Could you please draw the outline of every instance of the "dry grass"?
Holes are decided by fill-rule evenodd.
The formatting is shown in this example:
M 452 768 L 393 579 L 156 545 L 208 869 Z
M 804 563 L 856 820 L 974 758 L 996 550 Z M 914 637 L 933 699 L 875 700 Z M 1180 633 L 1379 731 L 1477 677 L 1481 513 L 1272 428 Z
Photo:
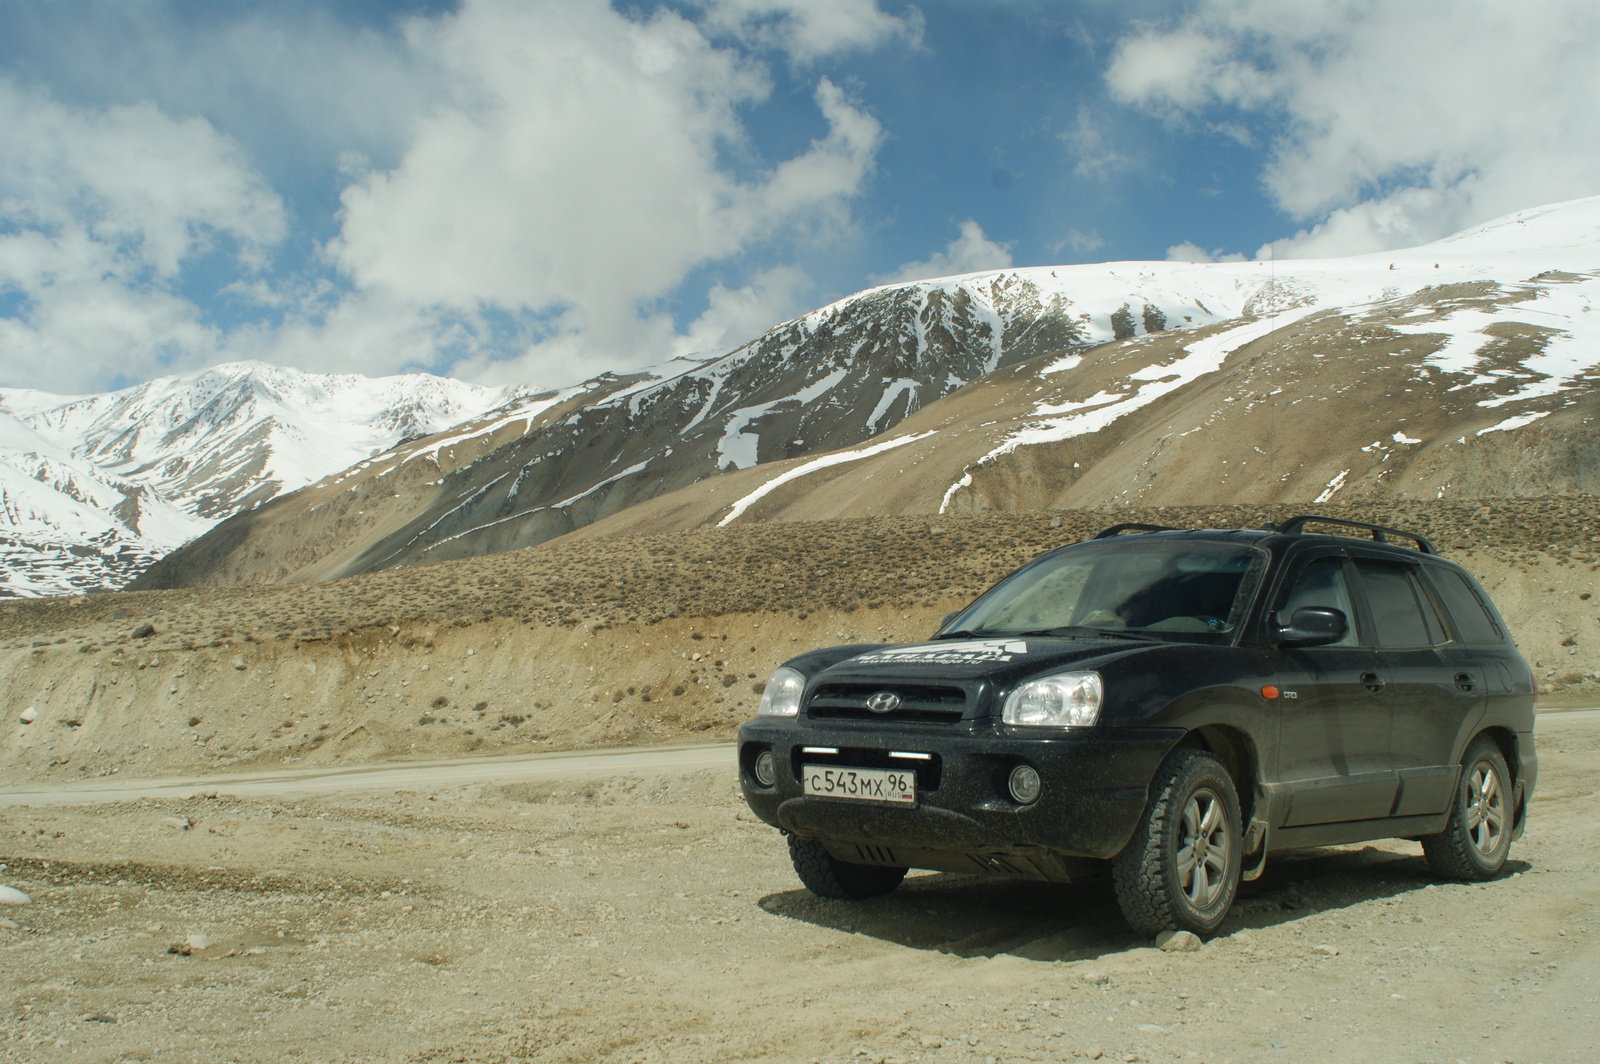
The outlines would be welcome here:
M 1045 549 L 1085 538 L 1111 523 L 1136 522 L 1192 527 L 1252 527 L 1269 519 L 1260 506 L 1224 506 L 865 518 L 805 523 L 778 523 L 567 543 L 359 576 L 321 584 L 136 592 L 0 603 L 0 648 L 43 646 L 92 652 L 116 645 L 191 649 L 269 640 L 322 641 L 377 628 L 463 626 L 499 618 L 546 626 L 609 624 L 744 613 L 833 614 L 864 608 L 928 606 L 971 598 L 1007 572 Z M 1512 560 L 1538 552 L 1593 566 L 1600 562 L 1600 499 L 1577 496 L 1536 500 L 1499 500 L 1483 503 L 1408 502 L 1307 506 L 1318 513 L 1391 525 L 1427 535 L 1444 551 L 1466 548 Z M 131 633 L 147 623 L 155 634 L 136 639 Z M 1292 511 L 1280 505 L 1270 517 L 1279 521 Z

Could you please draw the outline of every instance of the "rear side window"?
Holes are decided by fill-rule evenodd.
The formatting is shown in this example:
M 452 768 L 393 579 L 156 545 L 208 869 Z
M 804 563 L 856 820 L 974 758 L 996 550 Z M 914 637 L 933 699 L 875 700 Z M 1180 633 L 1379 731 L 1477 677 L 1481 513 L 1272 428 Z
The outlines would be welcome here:
M 1445 641 L 1443 625 L 1429 597 L 1424 593 L 1415 566 L 1358 557 L 1355 564 L 1373 616 L 1375 643 L 1381 647 L 1420 647 L 1438 645 Z
M 1465 577 L 1453 570 L 1431 565 L 1429 575 L 1454 625 L 1461 642 L 1468 644 L 1499 644 L 1504 642 L 1503 634 Z

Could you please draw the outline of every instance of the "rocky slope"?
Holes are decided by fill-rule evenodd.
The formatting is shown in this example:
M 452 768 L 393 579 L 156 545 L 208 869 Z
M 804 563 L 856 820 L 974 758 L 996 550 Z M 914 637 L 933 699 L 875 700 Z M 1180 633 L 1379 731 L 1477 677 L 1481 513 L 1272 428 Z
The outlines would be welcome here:
M 1600 376 L 1600 198 L 1533 210 L 1410 252 L 1336 260 L 1222 264 L 1138 263 L 1012 270 L 872 290 L 794 321 L 726 357 L 635 382 L 594 381 L 584 402 L 492 432 L 470 427 L 424 441 L 236 518 L 150 569 L 138 588 L 315 579 L 532 545 L 558 536 L 653 532 L 756 520 L 1122 505 L 1461 498 L 1600 491 Z M 414 471 L 452 448 L 465 451 L 428 477 Z

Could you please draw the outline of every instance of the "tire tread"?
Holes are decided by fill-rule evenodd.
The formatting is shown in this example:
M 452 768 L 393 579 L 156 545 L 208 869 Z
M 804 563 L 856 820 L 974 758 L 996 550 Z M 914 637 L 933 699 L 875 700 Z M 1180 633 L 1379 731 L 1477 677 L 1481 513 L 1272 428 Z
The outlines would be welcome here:
M 1508 767 L 1499 746 L 1487 735 L 1479 735 L 1468 747 L 1462 759 L 1462 776 L 1453 795 L 1449 819 L 1443 831 L 1437 834 L 1422 837 L 1421 842 L 1428 865 L 1435 874 L 1443 878 L 1467 882 L 1482 882 L 1493 878 L 1502 872 L 1509 854 L 1510 821 L 1513 814 L 1511 781 Z M 1462 822 L 1465 803 L 1462 789 L 1473 766 L 1485 755 L 1489 756 L 1500 775 L 1502 799 L 1506 820 L 1502 830 L 1508 835 L 1497 861 L 1487 865 L 1477 858 Z
M 906 873 L 907 869 L 882 866 L 858 865 L 840 861 L 831 855 L 818 839 L 788 835 L 788 845 L 792 864 L 803 885 L 812 893 L 821 897 L 838 900 L 859 900 L 888 893 L 897 887 Z
M 1231 896 L 1214 926 L 1198 926 L 1179 911 L 1168 888 L 1163 847 L 1171 819 L 1182 815 L 1181 805 L 1200 775 L 1212 773 L 1225 784 L 1237 811 L 1237 797 L 1225 769 L 1213 755 L 1201 750 L 1177 749 L 1164 762 L 1154 781 L 1153 792 L 1145 815 L 1130 842 L 1113 861 L 1113 881 L 1118 904 L 1127 923 L 1138 933 L 1152 935 L 1168 930 L 1187 930 L 1199 934 L 1211 934 L 1232 905 Z M 1235 824 L 1235 846 L 1243 844 Z M 1238 867 L 1230 891 L 1237 892 Z M 1235 864 L 1242 860 L 1242 854 L 1237 854 Z

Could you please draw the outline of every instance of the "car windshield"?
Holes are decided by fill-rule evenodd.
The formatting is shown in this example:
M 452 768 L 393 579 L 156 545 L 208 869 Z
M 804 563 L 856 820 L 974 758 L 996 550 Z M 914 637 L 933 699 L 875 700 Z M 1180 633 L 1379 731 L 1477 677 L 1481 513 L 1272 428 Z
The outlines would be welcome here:
M 1263 550 L 1237 544 L 1162 539 L 1139 542 L 1113 540 L 1091 542 L 1043 557 L 1001 582 L 944 626 L 940 635 L 1010 633 L 1072 635 L 1078 630 L 1109 633 L 1168 633 L 1222 642 L 1242 623 L 1268 557 Z

